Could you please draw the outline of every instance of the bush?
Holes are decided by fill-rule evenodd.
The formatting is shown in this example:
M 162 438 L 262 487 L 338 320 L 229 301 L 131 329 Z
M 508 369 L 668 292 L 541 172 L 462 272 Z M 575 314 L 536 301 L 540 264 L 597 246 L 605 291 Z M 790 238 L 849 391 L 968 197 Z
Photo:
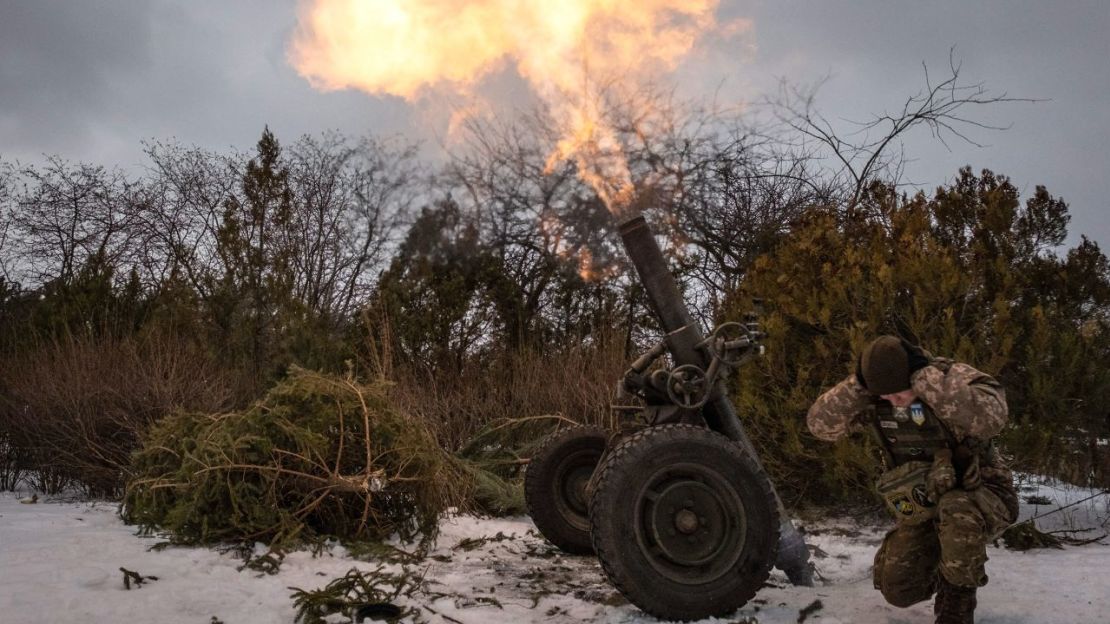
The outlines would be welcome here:
M 612 418 L 609 407 L 615 386 L 627 367 L 629 360 L 621 340 L 612 335 L 588 345 L 582 344 L 538 350 L 498 350 L 470 358 L 457 370 L 428 371 L 412 366 L 398 366 L 392 369 L 390 378 L 397 380 L 394 394 L 405 409 L 429 423 L 442 447 L 462 452 L 479 437 L 484 429 L 512 422 L 515 426 L 504 428 L 498 444 L 505 448 L 520 448 L 552 431 L 554 421 L 542 418 L 526 422 L 519 421 L 543 415 L 552 415 L 580 423 L 610 425 Z
M 0 491 L 14 491 L 22 478 L 27 462 L 24 456 L 23 450 L 12 443 L 11 433 L 3 428 L 0 428 Z
M 425 425 L 393 407 L 385 382 L 362 383 L 349 376 L 326 375 L 294 368 L 286 379 L 270 390 L 265 397 L 243 411 L 218 414 L 182 412 L 169 416 L 152 428 L 134 459 L 135 478 L 128 484 L 123 510 L 124 518 L 149 530 L 160 529 L 170 532 L 175 541 L 186 543 L 250 540 L 264 540 L 274 544 L 327 535 L 352 539 L 380 539 L 396 533 L 406 540 L 434 535 L 440 512 L 466 501 L 474 480 L 460 462 L 441 449 Z
M 122 490 L 132 451 L 138 446 L 139 438 L 154 421 L 178 408 L 215 411 L 224 407 L 230 395 L 225 375 L 213 365 L 203 348 L 188 340 L 166 333 L 151 333 L 120 338 L 104 337 L 99 339 L 68 337 L 4 359 L 0 373 L 0 463 L 10 464 L 7 473 L 29 472 L 35 479 L 32 485 L 51 494 L 74 484 L 93 496 L 117 496 Z

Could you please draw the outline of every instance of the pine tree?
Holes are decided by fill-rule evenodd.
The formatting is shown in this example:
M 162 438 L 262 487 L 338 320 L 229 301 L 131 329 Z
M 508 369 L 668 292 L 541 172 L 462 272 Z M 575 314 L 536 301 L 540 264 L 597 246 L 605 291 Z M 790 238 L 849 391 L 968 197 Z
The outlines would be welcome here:
M 218 278 L 211 304 L 219 341 L 232 361 L 246 366 L 256 390 L 261 388 L 278 374 L 284 364 L 279 357 L 279 335 L 291 312 L 293 279 L 290 260 L 293 244 L 289 230 L 294 208 L 288 180 L 288 170 L 281 161 L 281 148 L 268 126 L 256 146 L 257 155 L 248 162 L 242 177 L 241 195 L 233 195 L 225 202 L 217 239 L 217 253 L 221 260 L 223 273 Z

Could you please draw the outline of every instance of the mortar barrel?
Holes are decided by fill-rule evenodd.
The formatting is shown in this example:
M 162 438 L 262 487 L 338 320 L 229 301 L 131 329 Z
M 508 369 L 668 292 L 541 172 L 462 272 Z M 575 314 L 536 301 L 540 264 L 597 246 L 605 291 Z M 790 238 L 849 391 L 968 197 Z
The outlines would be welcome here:
M 665 343 L 676 365 L 693 364 L 706 370 L 710 357 L 698 346 L 704 339 L 701 329 L 691 316 L 659 246 L 642 214 L 636 214 L 621 221 L 618 228 L 624 246 L 639 276 L 652 309 L 666 334 Z M 795 585 L 813 585 L 812 568 L 808 560 L 808 549 L 786 513 L 777 492 L 772 490 L 781 518 L 779 557 L 776 566 L 785 571 Z M 737 414 L 725 391 L 723 381 L 718 381 L 712 390 L 709 400 L 702 409 L 702 414 L 710 428 L 723 434 L 738 443 L 757 464 L 761 465 L 759 457 L 745 432 Z
M 650 228 L 642 215 L 638 214 L 619 223 L 619 231 L 626 250 L 639 276 L 652 309 L 667 336 L 667 346 L 678 365 L 690 364 L 705 367 L 707 363 L 707 356 L 695 346 L 703 340 L 701 330 L 694 321 L 684 303 L 676 282 L 667 265 L 661 250 Z
M 688 311 L 674 278 L 648 224 L 642 215 L 638 214 L 619 223 L 619 231 L 626 250 L 639 276 L 652 309 L 666 334 L 664 341 L 676 365 L 696 365 L 706 370 L 710 358 L 698 345 L 704 341 L 703 333 Z M 708 426 L 739 443 L 755 458 L 755 453 L 730 402 L 723 391 L 722 384 L 718 383 L 713 389 L 709 400 L 702 410 Z

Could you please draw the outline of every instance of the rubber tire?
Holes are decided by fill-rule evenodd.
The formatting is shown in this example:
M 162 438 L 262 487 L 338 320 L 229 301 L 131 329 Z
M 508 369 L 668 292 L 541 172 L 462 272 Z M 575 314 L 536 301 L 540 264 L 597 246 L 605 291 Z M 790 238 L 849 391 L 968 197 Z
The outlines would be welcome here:
M 589 530 L 589 518 L 584 509 L 581 514 L 560 503 L 560 497 L 565 497 L 565 484 L 558 481 L 566 477 L 564 462 L 569 461 L 580 463 L 592 459 L 594 469 L 603 457 L 609 435 L 600 427 L 583 425 L 560 430 L 550 435 L 533 456 L 525 473 L 524 484 L 525 501 L 530 515 L 541 534 L 549 541 L 563 551 L 572 554 L 586 555 L 594 552 Z M 588 500 L 576 501 L 585 504 Z
M 649 614 L 665 620 L 691 620 L 727 615 L 747 603 L 764 584 L 776 559 L 779 537 L 779 514 L 769 478 L 733 441 L 704 427 L 682 424 L 652 426 L 633 435 L 611 449 L 595 477 L 596 484 L 589 507 L 594 548 L 607 578 L 630 602 Z M 649 503 L 647 495 L 649 485 L 669 473 L 678 474 L 691 468 L 711 472 L 721 485 L 703 487 L 717 494 L 723 491 L 744 508 L 745 529 L 734 529 L 738 547 L 716 555 L 707 566 L 722 565 L 734 555 L 737 559 L 720 574 L 706 581 L 680 582 L 660 572 L 655 566 L 664 556 L 650 553 L 643 544 L 649 529 L 637 519 Z M 683 483 L 706 483 L 694 478 Z

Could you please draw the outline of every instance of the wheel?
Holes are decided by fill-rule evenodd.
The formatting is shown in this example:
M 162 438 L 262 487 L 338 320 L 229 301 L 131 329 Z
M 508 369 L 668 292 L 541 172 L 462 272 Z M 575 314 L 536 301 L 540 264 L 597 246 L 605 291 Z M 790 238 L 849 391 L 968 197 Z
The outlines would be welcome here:
M 603 429 L 593 426 L 579 426 L 558 431 L 548 437 L 530 461 L 524 479 L 525 501 L 531 517 L 542 535 L 560 549 L 570 554 L 593 554 L 589 531 L 587 485 L 605 450 L 608 436 Z
M 610 582 L 633 604 L 660 619 L 687 620 L 726 615 L 745 604 L 764 583 L 776 558 L 779 534 L 779 519 L 771 484 L 764 472 L 731 440 L 706 428 L 673 423 L 644 429 L 614 447 L 600 466 L 590 504 L 591 535 L 595 551 Z

